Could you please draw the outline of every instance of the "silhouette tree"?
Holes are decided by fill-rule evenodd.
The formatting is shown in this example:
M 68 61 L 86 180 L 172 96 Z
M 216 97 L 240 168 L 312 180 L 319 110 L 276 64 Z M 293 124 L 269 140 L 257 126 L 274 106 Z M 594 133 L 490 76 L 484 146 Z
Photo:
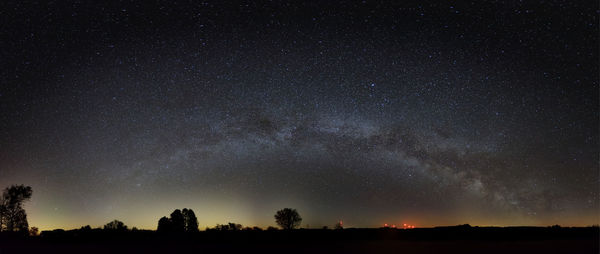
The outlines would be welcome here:
M 157 230 L 159 232 L 171 232 L 171 223 L 170 219 L 165 216 L 163 216 L 163 217 L 159 219 Z
M 23 232 L 24 233 L 28 232 L 28 226 L 27 215 L 24 209 L 20 209 L 16 211 L 16 212 L 13 219 L 13 231 Z
M 32 197 L 32 191 L 31 187 L 22 185 L 14 185 L 5 189 L 0 200 L 0 231 L 17 231 L 25 233 L 28 233 L 28 228 L 27 215 L 23 207 L 23 203 Z
M 118 220 L 114 220 L 104 225 L 104 230 L 117 231 L 125 231 L 127 230 L 127 226 L 122 222 Z
M 284 209 L 277 211 L 275 215 L 274 216 L 276 222 L 282 229 L 289 230 L 296 228 L 300 225 L 302 219 L 298 212 L 294 209 L 290 208 L 284 208 Z
M 164 217 L 159 219 L 158 223 L 157 232 L 198 232 L 198 221 L 192 209 L 183 208 L 183 210 L 176 209 L 170 214 L 170 218 Z
M 183 208 L 182 212 L 184 219 L 185 228 L 185 232 L 198 232 L 198 221 L 193 210 L 191 209 Z
M 174 232 L 185 232 L 185 219 L 181 211 L 182 210 L 176 209 L 171 213 L 170 218 L 171 226 L 171 230 Z

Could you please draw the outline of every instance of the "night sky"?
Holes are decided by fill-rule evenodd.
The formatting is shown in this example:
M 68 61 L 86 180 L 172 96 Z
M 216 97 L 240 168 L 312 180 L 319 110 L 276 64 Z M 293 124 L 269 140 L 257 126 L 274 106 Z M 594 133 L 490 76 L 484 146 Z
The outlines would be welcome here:
M 159 218 L 178 208 L 192 208 L 198 216 L 200 228 L 230 221 L 250 226 L 274 226 L 274 211 L 286 207 L 296 208 L 304 219 L 301 226 L 320 227 L 343 220 L 346 227 L 377 227 L 387 223 L 408 223 L 420 226 L 451 225 L 591 225 L 600 223 L 599 126 L 599 7 L 597 1 L 480 1 L 453 3 L 390 1 L 286 1 L 229 3 L 193 1 L 46 1 L 0 1 L 0 189 L 16 183 L 33 187 L 33 196 L 26 206 L 30 225 L 41 229 L 95 227 L 117 218 L 131 227 L 155 229 Z

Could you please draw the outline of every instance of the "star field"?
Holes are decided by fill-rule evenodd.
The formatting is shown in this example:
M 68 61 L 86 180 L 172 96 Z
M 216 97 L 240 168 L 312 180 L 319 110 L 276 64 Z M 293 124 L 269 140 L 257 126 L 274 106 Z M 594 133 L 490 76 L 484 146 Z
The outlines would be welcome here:
M 539 3 L 480 1 L 449 4 L 435 3 L 397 4 L 383 1 L 224 3 L 217 2 L 175 1 L 98 3 L 67 1 L 40 3 L 9 1 L 1 3 L 0 80 L 0 186 L 21 183 L 33 186 L 34 195 L 27 207 L 31 225 L 45 229 L 100 225 L 115 218 L 141 228 L 155 228 L 158 218 L 181 206 L 195 209 L 201 227 L 232 221 L 246 225 L 273 226 L 272 213 L 283 207 L 296 207 L 308 225 L 318 227 L 343 220 L 347 226 L 375 227 L 387 222 L 407 222 L 421 226 L 464 224 L 481 225 L 598 225 L 600 204 L 598 158 L 598 3 L 561 1 Z

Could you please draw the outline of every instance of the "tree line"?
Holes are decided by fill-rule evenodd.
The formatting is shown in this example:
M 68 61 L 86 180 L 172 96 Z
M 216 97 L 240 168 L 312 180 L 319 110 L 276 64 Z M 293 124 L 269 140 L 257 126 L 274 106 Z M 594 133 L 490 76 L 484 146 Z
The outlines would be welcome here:
M 185 208 L 182 210 L 176 209 L 170 214 L 170 218 L 165 216 L 159 219 L 157 229 L 158 232 L 182 233 L 185 232 L 198 232 L 198 221 L 193 210 L 191 209 Z M 296 209 L 288 208 L 277 211 L 275 215 L 274 214 L 275 221 L 283 230 L 291 230 L 300 226 L 302 219 Z M 230 222 L 226 224 L 218 224 L 213 228 L 207 228 L 206 231 L 227 231 L 250 230 L 262 230 L 261 228 L 255 227 L 250 228 L 248 227 L 245 228 L 240 224 Z M 275 228 L 270 227 L 266 230 L 274 230 Z
M 28 234 L 37 235 L 38 228 L 33 227 L 29 229 L 26 212 L 24 208 L 24 202 L 30 199 L 32 195 L 32 189 L 30 186 L 18 185 L 14 185 L 5 188 L 0 199 L 0 232 L 16 232 L 24 234 Z M 174 210 L 170 215 L 161 217 L 158 222 L 157 231 L 165 233 L 191 233 L 199 231 L 197 217 L 192 209 L 185 208 Z M 284 208 L 275 213 L 274 218 L 277 225 L 282 229 L 287 230 L 291 230 L 299 227 L 301 223 L 302 218 L 296 209 L 288 208 Z M 207 228 L 207 230 L 226 231 L 249 230 L 263 230 L 257 227 L 248 228 L 250 227 L 243 228 L 241 224 L 231 223 L 225 224 L 218 224 L 213 228 Z M 114 220 L 103 226 L 104 231 L 127 231 L 128 227 L 123 222 L 118 220 Z M 89 225 L 81 228 L 81 230 L 92 230 Z M 266 230 L 275 230 L 276 228 L 270 227 Z

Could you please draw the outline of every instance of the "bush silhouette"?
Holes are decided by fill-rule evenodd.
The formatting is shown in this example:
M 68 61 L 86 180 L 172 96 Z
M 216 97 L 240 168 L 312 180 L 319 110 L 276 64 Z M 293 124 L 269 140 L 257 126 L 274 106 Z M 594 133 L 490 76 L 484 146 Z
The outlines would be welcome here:
M 211 230 L 222 231 L 238 231 L 243 229 L 243 226 L 240 224 L 230 222 L 227 224 L 218 224 Z
M 32 236 L 38 236 L 39 234 L 39 229 L 36 227 L 31 227 L 29 230 L 29 235 Z
M 87 232 L 92 231 L 92 229 L 90 225 L 85 225 L 87 226 L 82 226 L 79 230 L 83 232 Z
M 104 230 L 113 231 L 127 231 L 127 226 L 122 222 L 118 220 L 114 220 L 104 225 Z
M 282 229 L 289 230 L 296 228 L 300 225 L 302 219 L 296 209 L 288 208 L 284 208 L 284 209 L 277 211 L 275 215 L 274 215 L 276 222 Z

